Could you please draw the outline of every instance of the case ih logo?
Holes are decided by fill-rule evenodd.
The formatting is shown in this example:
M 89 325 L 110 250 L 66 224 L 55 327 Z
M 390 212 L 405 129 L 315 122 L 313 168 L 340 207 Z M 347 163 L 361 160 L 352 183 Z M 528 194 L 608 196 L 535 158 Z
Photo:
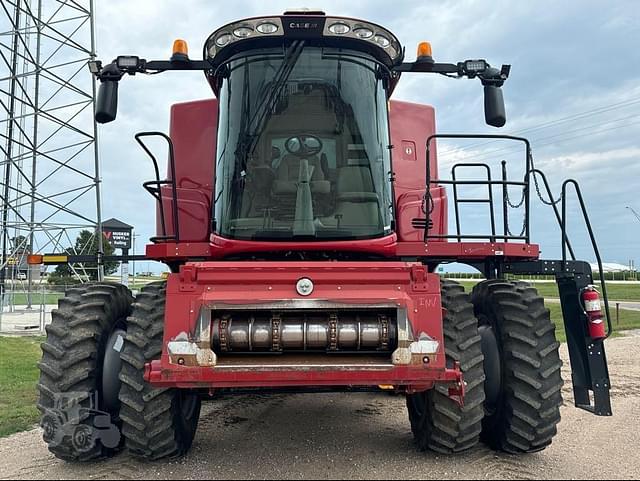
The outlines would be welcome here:
M 299 18 L 291 18 L 286 20 L 283 24 L 285 32 L 285 35 L 291 38 L 298 38 L 321 37 L 322 35 L 325 24 L 325 19 L 303 18 L 297 17 Z
M 318 23 L 306 22 L 291 22 L 289 25 L 290 28 L 294 30 L 313 30 L 318 29 L 320 25 Z

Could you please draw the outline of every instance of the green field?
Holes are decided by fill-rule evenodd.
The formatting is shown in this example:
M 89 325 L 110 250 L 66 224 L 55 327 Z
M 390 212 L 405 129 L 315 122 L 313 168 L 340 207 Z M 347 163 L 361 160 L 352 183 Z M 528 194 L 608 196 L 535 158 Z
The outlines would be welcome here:
M 619 284 L 607 283 L 607 288 L 608 298 L 612 301 L 640 301 L 640 284 Z M 559 298 L 556 282 L 539 282 L 533 283 L 533 286 L 537 288 L 541 296 L 545 298 Z M 476 281 L 463 280 L 459 282 L 464 286 L 466 291 L 470 293 Z
M 39 306 L 42 304 L 53 305 L 57 304 L 59 299 L 64 296 L 64 288 L 60 288 L 60 292 L 45 291 L 45 294 L 41 291 L 37 291 L 32 294 L 32 306 Z M 23 306 L 27 305 L 27 295 L 21 287 L 21 291 L 9 295 L 13 295 L 13 304 L 17 306 Z M 128 286 L 131 290 L 138 291 L 148 283 L 158 281 L 155 279 L 151 279 L 147 278 L 144 282 L 140 282 L 136 281 L 136 284 Z M 111 280 L 110 280 L 112 282 L 116 282 Z
M 38 422 L 39 414 L 35 406 L 37 397 L 36 384 L 39 376 L 37 365 L 41 355 L 40 345 L 42 338 L 14 338 L 0 337 L 0 437 L 31 428 Z M 640 301 L 640 284 L 616 284 L 608 283 L 609 298 L 613 301 Z M 619 322 L 613 321 L 616 332 L 640 328 L 640 311 L 621 310 Z M 551 312 L 551 316 L 557 327 L 556 333 L 558 340 L 562 342 L 566 340 L 560 304 L 550 302 L 546 304 Z M 32 301 L 34 305 L 47 304 L 55 304 L 63 294 L 58 292 L 47 292 L 34 295 Z M 546 298 L 558 298 L 558 292 L 555 282 L 534 283 L 541 295 Z M 26 293 L 16 293 L 14 300 L 15 305 L 27 305 Z M 469 293 L 472 289 L 475 281 L 463 280 L 461 282 Z M 139 289 L 144 282 L 137 282 L 135 288 Z M 156 279 L 144 279 L 147 281 Z
M 59 298 L 63 297 L 64 293 L 45 293 L 44 295 L 41 293 L 34 293 L 32 296 L 32 306 L 40 306 L 42 303 L 47 304 L 57 304 Z M 27 305 L 27 294 L 23 292 L 19 292 L 14 294 L 13 303 L 18 306 L 22 306 Z
M 636 284 L 614 284 L 608 283 L 607 288 L 610 301 L 640 301 L 640 285 Z M 616 319 L 615 304 L 610 304 L 611 314 L 613 318 L 614 330 L 621 331 L 640 328 L 640 311 L 625 310 L 621 308 L 619 316 L 619 323 Z M 559 341 L 564 342 L 566 339 L 560 303 L 547 302 L 547 306 L 551 312 L 551 318 L 556 323 L 557 329 L 556 333 Z M 539 292 L 541 296 L 547 299 L 559 298 L 556 282 L 538 282 L 532 284 Z M 459 282 L 465 287 L 466 292 L 471 292 L 476 281 L 463 280 Z
M 37 397 L 36 384 L 39 376 L 37 365 L 41 355 L 40 345 L 42 338 L 16 338 L 0 337 L 0 437 L 31 428 L 38 422 L 39 413 L 35 406 Z
M 633 329 L 640 329 L 640 311 L 625 310 L 621 308 L 620 313 L 619 324 L 615 319 L 615 314 L 612 313 L 613 318 L 614 336 L 618 336 L 620 332 Z M 551 318 L 556 325 L 556 335 L 559 342 L 566 342 L 566 337 L 560 303 L 546 303 L 551 312 Z
M 16 338 L 0 337 L 0 437 L 31 428 L 37 423 L 39 415 L 35 405 L 37 396 L 36 385 L 38 378 L 37 364 L 41 355 L 40 344 L 42 338 Z M 614 320 L 614 327 L 617 332 L 625 330 L 640 328 L 640 311 L 621 310 L 619 325 Z M 551 316 L 557 327 L 556 333 L 558 340 L 562 342 L 566 341 L 560 304 L 551 302 L 547 304 L 551 312 Z

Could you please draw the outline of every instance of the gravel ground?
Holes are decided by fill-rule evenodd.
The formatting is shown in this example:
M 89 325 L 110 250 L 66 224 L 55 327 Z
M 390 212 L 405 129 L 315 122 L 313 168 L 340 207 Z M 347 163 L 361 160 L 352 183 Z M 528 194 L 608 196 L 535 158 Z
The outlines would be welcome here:
M 289 479 L 364 478 L 464 479 L 469 478 L 510 479 L 543 479 L 574 478 L 623 479 L 640 477 L 640 377 L 640 332 L 629 337 L 614 339 L 607 344 L 612 377 L 614 418 L 598 418 L 571 407 L 571 391 L 568 383 L 565 388 L 566 406 L 562 409 L 563 420 L 553 445 L 542 453 L 518 457 L 496 454 L 482 445 L 463 455 L 449 457 L 417 452 L 413 446 L 403 398 L 383 394 L 255 395 L 223 398 L 205 406 L 193 450 L 187 457 L 173 462 L 139 463 L 125 454 L 104 462 L 81 465 L 65 464 L 49 454 L 37 429 L 0 440 L 1 479 L 17 478 L 26 479 L 188 479 L 285 478 Z M 568 369 L 565 365 L 564 378 L 569 379 Z

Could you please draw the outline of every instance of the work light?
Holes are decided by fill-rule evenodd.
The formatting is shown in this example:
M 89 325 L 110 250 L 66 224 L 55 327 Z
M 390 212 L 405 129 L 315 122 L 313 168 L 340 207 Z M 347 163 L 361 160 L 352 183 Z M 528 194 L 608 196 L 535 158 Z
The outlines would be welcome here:
M 488 66 L 486 60 L 467 60 L 464 64 L 465 71 L 468 73 L 480 73 L 486 70 Z
M 117 56 L 116 63 L 117 67 L 121 70 L 137 70 L 140 65 L 140 58 L 136 56 Z
M 345 23 L 339 22 L 331 24 L 328 30 L 332 33 L 338 35 L 343 35 L 347 33 L 351 30 L 350 26 Z

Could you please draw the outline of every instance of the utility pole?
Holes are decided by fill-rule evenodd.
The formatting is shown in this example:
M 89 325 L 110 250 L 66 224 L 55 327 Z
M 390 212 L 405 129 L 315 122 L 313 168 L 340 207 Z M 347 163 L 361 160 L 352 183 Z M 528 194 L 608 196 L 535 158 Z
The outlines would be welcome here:
M 6 148 L 2 150 L 6 155 L 4 162 L 4 180 L 2 198 L 2 237 L 1 241 L 2 249 L 2 256 L 0 260 L 0 310 L 4 310 L 6 291 L 6 286 L 7 268 L 10 256 L 9 235 L 9 213 L 12 207 L 10 203 L 12 172 L 12 168 L 14 162 L 12 148 L 14 144 L 13 140 L 14 136 L 14 128 L 19 125 L 15 118 L 16 91 L 18 87 L 18 78 L 17 73 L 19 56 L 18 49 L 20 37 L 20 32 L 21 18 L 20 20 L 21 8 L 20 1 L 15 2 L 15 11 L 12 28 L 12 39 L 10 83 L 7 135 L 6 137 Z
M 630 210 L 640 223 L 640 214 L 630 206 L 625 207 Z M 630 261 L 631 265 L 632 274 L 634 277 L 635 278 L 636 277 L 635 264 L 632 260 L 631 262 Z
M 94 118 L 95 78 L 85 68 L 88 61 L 95 59 L 95 33 L 94 0 L 53 1 L 41 0 L 0 0 L 0 128 L 0 304 L 14 304 L 14 291 L 25 289 L 28 309 L 33 303 L 33 291 L 38 271 L 28 267 L 26 282 L 14 283 L 11 277 L 24 273 L 25 258 L 45 247 L 50 252 L 64 252 L 73 242 L 73 232 L 100 227 L 100 176 L 97 152 L 97 128 Z M 89 198 L 94 192 L 97 204 L 95 214 Z M 10 242 L 14 238 L 22 238 L 24 242 Z M 92 152 L 93 162 L 89 161 Z
M 635 210 L 631 207 L 629 206 L 625 207 L 630 210 L 640 223 L 640 214 Z
M 135 234 L 135 230 L 133 230 L 132 240 L 133 244 L 133 255 L 135 259 L 136 251 L 136 238 L 140 236 L 140 234 Z M 132 261 L 133 267 L 133 276 L 131 290 L 135 289 L 136 275 L 136 267 L 135 260 Z

